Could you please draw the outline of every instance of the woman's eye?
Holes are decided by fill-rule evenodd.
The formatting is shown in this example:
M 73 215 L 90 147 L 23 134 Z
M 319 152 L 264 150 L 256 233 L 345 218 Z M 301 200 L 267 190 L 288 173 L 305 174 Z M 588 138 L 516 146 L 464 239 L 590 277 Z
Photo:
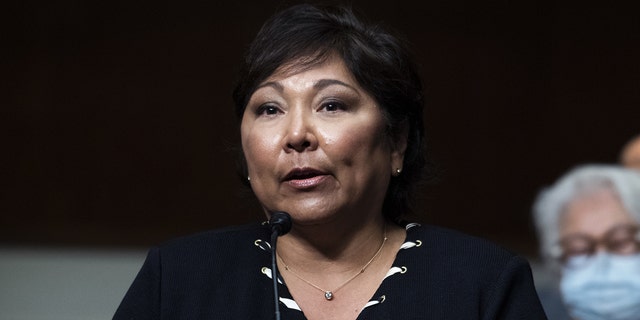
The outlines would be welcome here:
M 639 246 L 635 239 L 631 238 L 626 239 L 622 238 L 620 239 L 616 239 L 610 242 L 608 246 L 610 251 L 619 254 L 628 254 L 636 252 Z
M 343 103 L 335 101 L 331 101 L 333 102 L 327 102 L 322 105 L 322 109 L 323 109 L 326 111 L 333 112 L 346 109 L 346 107 Z
M 565 251 L 566 255 L 571 256 L 586 255 L 590 255 L 592 251 L 588 248 L 583 247 L 581 248 L 570 248 Z
M 260 115 L 274 115 L 278 114 L 279 110 L 278 108 L 272 105 L 261 105 L 256 111 L 257 114 Z

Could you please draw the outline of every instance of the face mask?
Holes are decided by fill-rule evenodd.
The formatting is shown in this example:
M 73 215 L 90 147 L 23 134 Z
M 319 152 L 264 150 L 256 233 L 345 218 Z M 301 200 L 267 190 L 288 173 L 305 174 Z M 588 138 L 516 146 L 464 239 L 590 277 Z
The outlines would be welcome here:
M 571 316 L 578 320 L 640 320 L 640 254 L 627 256 L 613 255 L 606 253 L 600 253 L 591 257 L 577 257 L 571 259 L 584 259 L 583 263 L 579 266 L 571 266 L 573 261 L 569 261 L 568 266 L 564 268 L 560 285 L 562 296 Z

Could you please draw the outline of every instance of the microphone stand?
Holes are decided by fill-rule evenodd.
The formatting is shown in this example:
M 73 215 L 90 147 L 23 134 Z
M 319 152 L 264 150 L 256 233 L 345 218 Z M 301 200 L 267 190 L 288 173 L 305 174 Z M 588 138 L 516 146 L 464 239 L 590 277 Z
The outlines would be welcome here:
M 277 281 L 278 277 L 276 258 L 276 242 L 279 235 L 278 232 L 273 232 L 271 236 L 271 246 L 272 252 L 271 257 L 272 271 L 273 289 L 274 293 L 275 315 L 275 320 L 280 320 L 279 298 L 278 285 Z
M 277 278 L 278 280 L 278 275 L 276 259 L 276 245 L 278 237 L 287 233 L 291 228 L 291 219 L 289 214 L 285 212 L 273 212 L 269 221 L 272 230 L 271 237 L 271 255 L 272 275 L 274 296 L 275 318 L 276 320 L 280 320 L 279 296 Z

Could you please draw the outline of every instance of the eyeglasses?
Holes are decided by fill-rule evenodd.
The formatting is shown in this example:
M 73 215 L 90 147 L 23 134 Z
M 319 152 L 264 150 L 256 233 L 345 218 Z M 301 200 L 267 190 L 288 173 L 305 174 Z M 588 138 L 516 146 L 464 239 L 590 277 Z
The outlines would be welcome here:
M 606 232 L 601 238 L 597 239 L 583 234 L 573 235 L 563 238 L 559 242 L 559 248 L 561 252 L 558 259 L 565 265 L 571 261 L 580 260 L 590 257 L 601 248 L 610 253 L 620 255 L 631 255 L 640 252 L 640 228 L 636 225 L 631 225 L 625 224 L 615 226 Z

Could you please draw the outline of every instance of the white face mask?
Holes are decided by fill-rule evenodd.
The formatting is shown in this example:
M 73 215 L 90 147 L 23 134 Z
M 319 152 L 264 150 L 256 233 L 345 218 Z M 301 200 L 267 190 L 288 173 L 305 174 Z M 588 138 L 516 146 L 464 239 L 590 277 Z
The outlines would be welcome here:
M 573 261 L 569 261 L 568 266 L 564 268 L 560 286 L 563 299 L 572 317 L 578 320 L 640 320 L 640 254 L 625 256 L 600 253 L 592 257 L 577 257 L 571 259 L 583 259 L 581 267 L 571 266 Z

